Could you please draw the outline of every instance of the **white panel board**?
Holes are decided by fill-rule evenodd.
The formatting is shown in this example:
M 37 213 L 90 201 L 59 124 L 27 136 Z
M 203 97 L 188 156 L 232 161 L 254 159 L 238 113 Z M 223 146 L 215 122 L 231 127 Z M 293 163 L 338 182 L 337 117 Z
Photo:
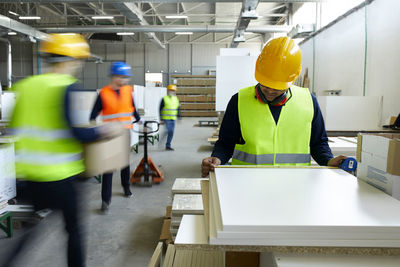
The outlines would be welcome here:
M 228 103 L 231 97 L 241 89 L 247 87 L 258 84 L 254 77 L 254 73 L 255 65 L 257 57 L 253 56 L 217 56 L 217 66 L 216 89 L 216 111 L 225 111 Z
M 12 140 L 5 138 L 1 138 L 0 141 L 0 202 L 7 201 L 12 198 L 16 197 L 16 182 L 15 163 L 15 159 L 14 144 Z
M 204 215 L 184 215 L 182 220 L 175 240 L 175 244 L 207 244 L 208 242 L 205 226 Z
M 217 230 L 219 235 L 223 234 L 224 240 L 216 240 L 215 244 L 221 243 L 234 244 L 258 244 L 307 245 L 392 246 L 400 247 L 400 202 L 340 169 L 316 168 L 216 168 L 215 174 L 222 221 L 222 232 Z
M 399 82 L 398 78 L 400 66 L 399 53 L 400 55 L 400 34 L 400 18 L 397 11 L 400 10 L 400 2 L 396 0 L 386 0 L 384 1 L 373 1 L 367 8 L 368 45 L 367 64 L 367 84 L 366 91 L 367 95 L 383 95 L 383 101 L 382 120 L 387 121 L 390 116 L 397 116 L 400 112 L 400 106 L 399 101 L 400 97 Z
M 315 37 L 315 76 L 314 78 L 315 84 L 314 88 L 318 95 L 323 95 L 323 90 L 342 90 L 342 95 L 353 96 L 362 95 L 363 90 L 364 70 L 364 17 L 363 8 L 355 13 L 322 32 Z
M 167 91 L 165 87 L 145 87 L 144 90 L 144 100 L 145 116 L 148 117 L 153 117 L 158 119 L 159 117 L 159 108 L 161 101 L 162 98 L 166 95 Z
M 136 85 L 136 84 L 132 87 L 134 88 L 133 97 L 135 104 L 136 108 L 139 109 L 144 109 L 144 91 L 145 87 L 140 85 Z
M 3 92 L 3 94 L 1 96 L 1 119 L 4 120 L 10 120 L 12 115 L 13 110 L 15 105 L 16 100 L 16 96 L 15 93 L 9 92 Z
M 366 130 L 378 130 L 380 125 L 382 102 L 382 97 L 378 96 L 365 97 L 353 96 L 317 96 L 325 122 L 326 130 L 336 131 L 341 130 L 355 131 Z

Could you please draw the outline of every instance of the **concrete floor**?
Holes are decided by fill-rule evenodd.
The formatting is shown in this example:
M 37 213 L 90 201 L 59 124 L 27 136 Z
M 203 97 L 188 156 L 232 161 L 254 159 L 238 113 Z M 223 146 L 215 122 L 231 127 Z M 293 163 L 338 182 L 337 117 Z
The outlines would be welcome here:
M 171 189 L 174 179 L 180 177 L 201 177 L 200 166 L 202 158 L 210 155 L 212 148 L 206 139 L 215 131 L 215 127 L 196 127 L 199 118 L 185 118 L 177 123 L 174 139 L 172 145 L 176 151 L 164 151 L 165 140 L 159 145 L 157 141 L 154 146 L 149 143 L 149 153 L 151 157 L 164 173 L 165 179 L 163 183 L 150 188 L 132 187 L 133 197 L 129 199 L 123 197 L 119 174 L 114 175 L 112 200 L 109 215 L 100 215 L 99 210 L 101 203 L 100 193 L 101 186 L 93 178 L 82 185 L 89 200 L 86 222 L 87 226 L 87 266 L 111 266 L 115 267 L 124 266 L 147 266 L 149 260 L 158 241 L 165 212 L 165 207 L 171 204 Z M 28 247 L 18 261 L 17 266 L 28 266 L 43 267 L 55 266 L 59 267 L 66 266 L 66 250 L 65 246 L 66 236 L 63 230 L 63 223 L 60 216 L 52 215 L 43 220 L 40 224 L 39 236 Z M 26 231 L 25 229 L 15 231 L 15 237 L 11 239 L 6 238 L 1 233 L 0 240 L 0 259 L 4 259 L 9 250 L 14 246 Z M 139 154 L 133 153 L 131 166 L 133 171 L 143 155 L 143 145 L 139 149 Z

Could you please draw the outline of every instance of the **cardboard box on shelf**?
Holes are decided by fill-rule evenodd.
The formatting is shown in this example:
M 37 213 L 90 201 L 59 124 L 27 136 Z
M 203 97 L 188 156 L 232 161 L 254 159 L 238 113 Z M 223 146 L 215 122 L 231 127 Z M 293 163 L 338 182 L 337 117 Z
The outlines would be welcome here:
M 357 171 L 357 177 L 378 188 L 395 198 L 400 200 L 400 134 L 358 134 L 357 158 L 359 165 Z
M 120 133 L 112 138 L 108 138 L 85 144 L 84 145 L 84 150 L 83 155 L 86 169 L 82 176 L 86 177 L 90 177 L 123 168 L 129 165 L 129 159 L 130 135 L 128 130 L 121 129 Z M 94 127 L 92 125 L 87 127 Z

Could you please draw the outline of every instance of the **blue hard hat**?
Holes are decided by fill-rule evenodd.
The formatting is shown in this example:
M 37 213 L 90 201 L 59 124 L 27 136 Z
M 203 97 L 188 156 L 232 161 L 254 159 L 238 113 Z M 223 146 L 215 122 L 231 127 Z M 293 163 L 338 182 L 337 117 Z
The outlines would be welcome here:
M 129 64 L 122 62 L 114 62 L 111 64 L 110 73 L 112 75 L 117 75 L 128 76 L 132 76 L 131 71 L 131 67 Z

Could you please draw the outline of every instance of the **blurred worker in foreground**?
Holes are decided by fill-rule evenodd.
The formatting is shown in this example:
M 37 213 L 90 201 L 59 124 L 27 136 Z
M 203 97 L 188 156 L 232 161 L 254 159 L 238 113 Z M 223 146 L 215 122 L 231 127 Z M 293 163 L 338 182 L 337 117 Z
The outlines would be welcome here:
M 123 62 L 113 62 L 110 69 L 111 80 L 110 84 L 101 89 L 90 115 L 90 120 L 95 120 L 99 113 L 102 113 L 103 122 L 117 121 L 123 124 L 126 129 L 132 129 L 133 117 L 135 117 L 135 122 L 143 123 L 135 107 L 132 94 L 133 92 L 133 87 L 128 84 L 132 75 L 131 72 L 131 66 Z M 102 193 L 101 191 L 102 201 L 101 210 L 103 214 L 107 213 L 111 202 L 112 184 L 112 180 L 113 172 L 103 174 L 102 181 Z M 129 182 L 130 176 L 130 165 L 121 170 L 121 185 L 122 185 L 125 197 L 131 197 L 132 195 Z
M 81 205 L 76 182 L 76 177 L 85 170 L 82 156 L 82 142 L 92 141 L 112 134 L 112 129 L 106 127 L 86 129 L 72 127 L 69 95 L 75 90 L 80 88 L 74 76 L 82 69 L 85 59 L 90 56 L 89 45 L 83 37 L 77 34 L 71 35 L 51 34 L 49 39 L 42 42 L 41 48 L 42 56 L 49 64 L 50 69 L 48 73 L 30 77 L 16 83 L 13 87 L 17 94 L 17 99 L 10 125 L 13 131 L 19 138 L 15 146 L 16 152 L 16 165 L 17 177 L 26 179 L 35 211 L 48 208 L 61 210 L 65 223 L 65 228 L 68 233 L 68 266 L 85 266 L 85 255 L 80 212 Z M 28 237 L 19 246 L 16 252 L 11 255 L 5 266 L 9 266 L 15 257 L 23 247 Z
M 176 95 L 177 87 L 175 84 L 167 85 L 167 95 L 163 97 L 163 98 L 160 104 L 160 115 L 161 119 L 165 124 L 167 131 L 166 151 L 167 150 L 171 151 L 175 150 L 171 147 L 171 143 L 174 135 L 175 123 L 179 115 L 179 107 L 180 105 L 178 97 Z
M 258 84 L 241 90 L 233 96 L 228 104 L 220 129 L 219 138 L 214 147 L 211 157 L 202 160 L 202 177 L 207 176 L 217 165 L 226 164 L 232 157 L 232 165 L 271 165 L 306 166 L 310 165 L 311 155 L 319 165 L 338 167 L 346 157 L 342 156 L 334 158 L 329 147 L 322 114 L 315 96 L 311 94 L 308 88 L 304 88 L 293 85 L 301 71 L 301 50 L 288 36 L 270 40 L 263 49 L 256 62 L 255 75 Z

